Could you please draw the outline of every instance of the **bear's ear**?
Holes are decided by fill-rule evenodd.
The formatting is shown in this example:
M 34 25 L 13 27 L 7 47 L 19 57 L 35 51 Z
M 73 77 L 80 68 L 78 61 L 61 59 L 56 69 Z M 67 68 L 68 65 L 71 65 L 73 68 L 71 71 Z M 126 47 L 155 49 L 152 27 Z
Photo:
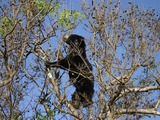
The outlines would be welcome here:
M 63 41 L 66 42 L 68 41 L 69 37 L 69 35 L 67 34 L 63 36 Z

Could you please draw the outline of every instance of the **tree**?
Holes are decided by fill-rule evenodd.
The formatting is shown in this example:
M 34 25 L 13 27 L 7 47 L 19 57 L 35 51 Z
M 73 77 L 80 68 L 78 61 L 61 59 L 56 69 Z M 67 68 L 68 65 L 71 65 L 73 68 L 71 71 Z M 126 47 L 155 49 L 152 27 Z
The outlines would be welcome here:
M 159 93 L 160 87 L 160 75 L 159 70 L 160 62 L 158 58 L 160 54 L 160 17 L 156 15 L 154 10 L 142 10 L 136 6 L 129 2 L 126 10 L 122 11 L 120 7 L 120 2 L 99 2 L 93 0 L 89 2 L 82 1 L 82 5 L 83 13 L 76 10 L 70 10 L 66 7 L 64 9 L 64 2 L 48 0 L 32 0 L 34 1 L 24 0 L 12 1 L 8 0 L 7 2 L 2 2 L 1 10 L 0 31 L 0 102 L 0 111 L 0 118 L 5 119 L 24 119 L 28 118 L 33 119 L 70 119 L 72 115 L 72 119 L 82 119 L 86 118 L 91 119 L 107 119 L 111 120 L 119 118 L 130 119 L 140 119 L 144 117 L 156 116 L 160 116 L 160 107 L 159 109 L 160 99 Z M 71 96 L 74 91 L 73 87 L 67 79 L 67 75 L 64 71 L 57 69 L 46 69 L 43 61 L 59 59 L 66 54 L 67 48 L 63 43 L 62 39 L 64 34 L 70 33 L 79 26 L 83 19 L 85 24 L 86 34 L 91 37 L 86 37 L 88 58 L 90 58 L 93 68 L 93 74 L 95 77 L 95 92 L 93 100 L 94 104 L 88 108 L 75 109 L 70 102 Z
M 98 98 L 96 99 L 99 110 L 95 109 L 95 113 L 99 113 L 98 119 L 107 118 L 112 120 L 113 118 L 126 117 L 126 119 L 139 119 L 145 116 L 150 114 L 155 115 L 160 115 L 158 107 L 160 102 L 159 97 L 160 82 L 159 79 L 160 78 L 158 69 L 159 65 L 158 55 L 160 48 L 159 44 L 160 36 L 160 21 L 159 16 L 155 16 L 154 10 L 148 10 L 142 11 L 136 6 L 129 2 L 129 6 L 126 10 L 122 12 L 120 8 L 120 2 L 110 5 L 103 2 L 98 3 L 93 2 L 91 7 L 88 7 L 86 3 L 83 4 L 83 7 L 88 20 L 89 25 L 86 25 L 89 31 L 92 35 L 93 42 L 90 42 L 91 48 L 92 53 L 93 51 L 93 60 L 95 65 L 99 90 L 97 94 Z M 155 97 L 151 96 L 154 95 Z

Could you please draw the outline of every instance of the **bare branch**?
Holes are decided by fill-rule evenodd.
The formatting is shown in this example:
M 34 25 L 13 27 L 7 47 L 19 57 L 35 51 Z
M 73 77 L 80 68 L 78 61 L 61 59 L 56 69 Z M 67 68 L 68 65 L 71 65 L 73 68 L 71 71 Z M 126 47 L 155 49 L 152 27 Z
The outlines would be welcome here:
M 136 113 L 143 114 L 151 114 L 160 116 L 160 112 L 159 112 L 154 109 L 123 109 L 119 111 L 118 112 L 118 113 L 125 114 L 132 114 Z
M 141 88 L 132 88 L 124 89 L 126 90 L 121 93 L 122 94 L 132 92 L 146 92 L 154 90 L 160 90 L 160 86 L 149 86 L 151 87 Z
M 9 77 L 8 79 L 1 81 L 0 82 L 0 87 L 2 87 L 6 85 L 12 81 L 14 76 L 16 72 L 15 70 Z

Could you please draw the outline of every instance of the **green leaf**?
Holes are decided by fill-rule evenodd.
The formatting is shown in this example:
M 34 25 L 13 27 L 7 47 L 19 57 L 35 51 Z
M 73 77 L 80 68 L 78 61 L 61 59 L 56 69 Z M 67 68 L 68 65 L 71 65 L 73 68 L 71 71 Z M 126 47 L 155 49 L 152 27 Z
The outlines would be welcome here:
M 61 13 L 60 16 L 59 20 L 58 20 L 62 28 L 66 28 L 67 29 L 71 27 L 72 26 L 76 26 L 74 25 L 80 24 L 85 17 L 86 16 L 80 13 L 81 12 L 74 10 L 76 11 L 69 11 L 68 9 L 64 9 Z

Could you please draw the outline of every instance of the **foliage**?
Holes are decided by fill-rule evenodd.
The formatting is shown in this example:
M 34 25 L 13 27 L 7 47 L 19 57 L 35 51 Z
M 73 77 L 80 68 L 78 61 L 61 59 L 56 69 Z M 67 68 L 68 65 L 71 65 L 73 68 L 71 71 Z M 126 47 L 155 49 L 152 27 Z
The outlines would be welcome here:
M 63 9 L 60 15 L 59 22 L 62 28 L 64 28 L 68 29 L 73 27 L 74 29 L 74 26 L 82 22 L 82 21 L 85 17 L 83 13 L 82 15 L 79 11 L 73 10 L 75 11 L 69 11 L 68 9 L 64 9 L 64 11 Z
M 46 2 L 46 0 L 33 0 L 34 6 L 34 10 L 35 10 L 42 13 L 41 14 L 43 17 L 47 12 L 51 14 L 55 14 L 59 8 L 60 7 L 60 3 L 58 2 L 53 2 L 53 4 L 49 3 L 51 2 Z
M 6 36 L 5 35 L 12 30 L 13 26 L 12 19 L 6 16 L 5 17 L 1 19 L 0 24 L 0 35 Z

